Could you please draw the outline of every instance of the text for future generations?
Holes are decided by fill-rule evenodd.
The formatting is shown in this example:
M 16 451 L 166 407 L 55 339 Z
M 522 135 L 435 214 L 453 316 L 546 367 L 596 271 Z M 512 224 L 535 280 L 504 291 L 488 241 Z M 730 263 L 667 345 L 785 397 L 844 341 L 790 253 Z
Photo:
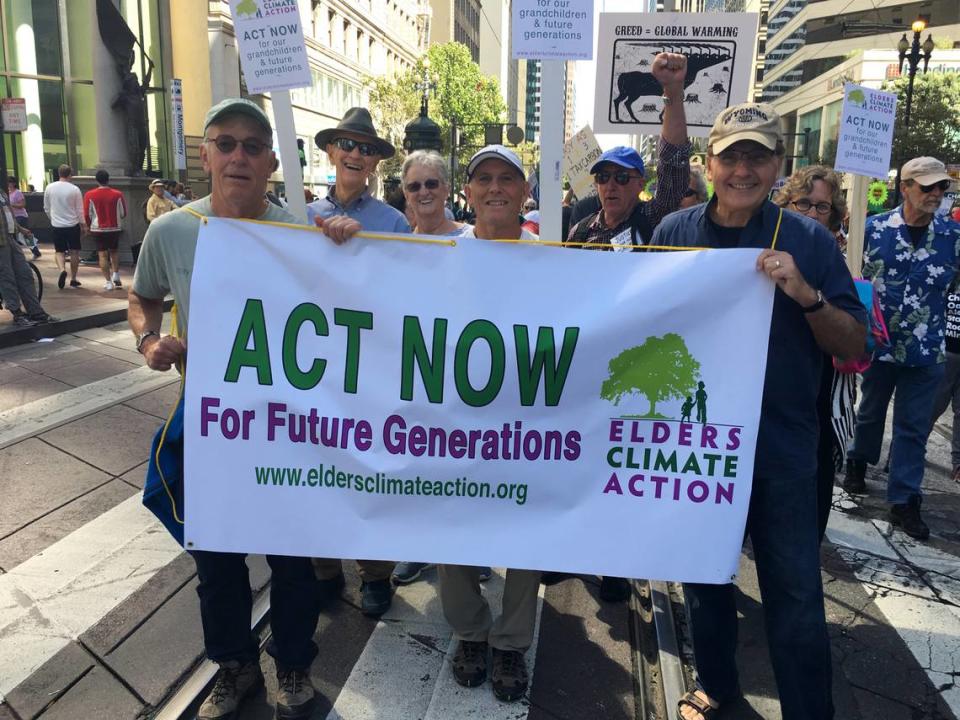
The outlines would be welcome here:
M 556 8 L 541 8 L 543 9 L 520 10 L 518 14 L 521 21 L 533 19 L 533 29 L 523 29 L 523 36 L 525 40 L 581 40 L 582 32 L 574 28 L 574 21 L 584 21 L 589 19 L 587 12 Z

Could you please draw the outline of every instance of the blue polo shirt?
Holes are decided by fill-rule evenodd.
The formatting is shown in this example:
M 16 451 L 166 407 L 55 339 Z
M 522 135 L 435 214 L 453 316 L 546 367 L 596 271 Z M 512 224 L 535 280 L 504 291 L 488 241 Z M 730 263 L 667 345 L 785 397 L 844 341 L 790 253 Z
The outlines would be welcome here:
M 330 187 L 327 196 L 309 204 L 307 208 L 307 223 L 313 226 L 315 217 L 328 218 L 328 217 L 345 215 L 358 221 L 364 230 L 386 232 L 409 233 L 411 229 L 404 215 L 393 207 L 372 197 L 368 189 L 347 206 L 343 205 L 335 198 L 335 185 Z
M 775 292 L 754 473 L 758 477 L 787 477 L 812 478 L 815 472 L 818 429 L 816 406 L 823 354 L 798 303 L 777 288 Z M 817 222 L 785 209 L 775 249 L 790 253 L 804 278 L 815 289 L 819 289 L 830 304 L 852 315 L 861 323 L 866 324 L 866 315 L 843 257 L 832 234 Z M 715 196 L 710 202 L 668 215 L 654 231 L 652 245 L 721 247 L 724 243 L 706 213 L 717 201 Z M 763 205 L 742 230 L 736 248 L 770 248 L 780 208 L 766 200 Z

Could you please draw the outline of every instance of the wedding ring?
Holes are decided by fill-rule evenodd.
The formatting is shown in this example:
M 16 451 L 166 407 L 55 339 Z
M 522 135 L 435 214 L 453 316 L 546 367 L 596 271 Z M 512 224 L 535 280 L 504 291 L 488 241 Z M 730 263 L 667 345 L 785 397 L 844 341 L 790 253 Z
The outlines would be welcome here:
M 781 262 L 778 260 L 775 261 L 775 266 L 776 268 L 780 268 L 781 266 Z

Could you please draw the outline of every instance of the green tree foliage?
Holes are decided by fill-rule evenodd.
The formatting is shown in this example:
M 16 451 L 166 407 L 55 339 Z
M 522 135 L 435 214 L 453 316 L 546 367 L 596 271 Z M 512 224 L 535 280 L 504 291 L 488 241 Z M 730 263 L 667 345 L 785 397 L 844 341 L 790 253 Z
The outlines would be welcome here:
M 693 394 L 700 372 L 700 364 L 689 352 L 682 337 L 674 333 L 669 333 L 661 337 L 649 336 L 642 345 L 625 350 L 609 362 L 609 378 L 602 383 L 601 397 L 618 405 L 623 397 L 635 394 L 644 395 L 650 404 L 646 417 L 659 417 L 656 412 L 656 403 L 674 398 L 679 399 Z
M 918 73 L 915 78 L 911 107 L 910 128 L 905 128 L 907 76 L 902 76 L 883 89 L 898 93 L 897 111 L 894 132 L 891 166 L 897 167 L 907 160 L 920 156 L 933 156 L 946 163 L 960 163 L 960 74 L 931 72 L 924 74 Z
M 449 154 L 450 125 L 454 118 L 459 125 L 464 125 L 461 134 L 461 144 L 483 145 L 483 123 L 503 123 L 506 109 L 496 79 L 482 75 L 478 64 L 472 61 L 469 49 L 459 42 L 431 45 L 425 56 L 410 70 L 391 77 L 370 78 L 367 82 L 370 100 L 370 110 L 377 127 L 397 147 L 402 147 L 405 125 L 419 115 L 421 92 L 417 86 L 422 82 L 426 68 L 435 87 L 430 94 L 429 115 L 440 127 L 444 145 L 443 152 Z

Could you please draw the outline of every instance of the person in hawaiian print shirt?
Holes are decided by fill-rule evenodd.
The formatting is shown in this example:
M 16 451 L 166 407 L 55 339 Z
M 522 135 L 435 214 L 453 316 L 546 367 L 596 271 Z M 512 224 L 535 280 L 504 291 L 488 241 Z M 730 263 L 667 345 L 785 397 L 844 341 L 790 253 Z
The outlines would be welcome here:
M 901 170 L 903 204 L 891 211 L 867 219 L 863 276 L 873 281 L 891 338 L 891 348 L 877 353 L 870 368 L 864 373 L 854 441 L 848 452 L 844 489 L 853 494 L 866 493 L 865 465 L 878 463 L 889 400 L 896 390 L 887 492 L 891 522 L 912 537 L 925 541 L 930 533 L 920 514 L 925 448 L 934 398 L 944 372 L 946 292 L 955 275 L 960 254 L 960 224 L 935 214 L 952 181 L 941 161 L 931 157 L 918 157 L 907 162 Z

